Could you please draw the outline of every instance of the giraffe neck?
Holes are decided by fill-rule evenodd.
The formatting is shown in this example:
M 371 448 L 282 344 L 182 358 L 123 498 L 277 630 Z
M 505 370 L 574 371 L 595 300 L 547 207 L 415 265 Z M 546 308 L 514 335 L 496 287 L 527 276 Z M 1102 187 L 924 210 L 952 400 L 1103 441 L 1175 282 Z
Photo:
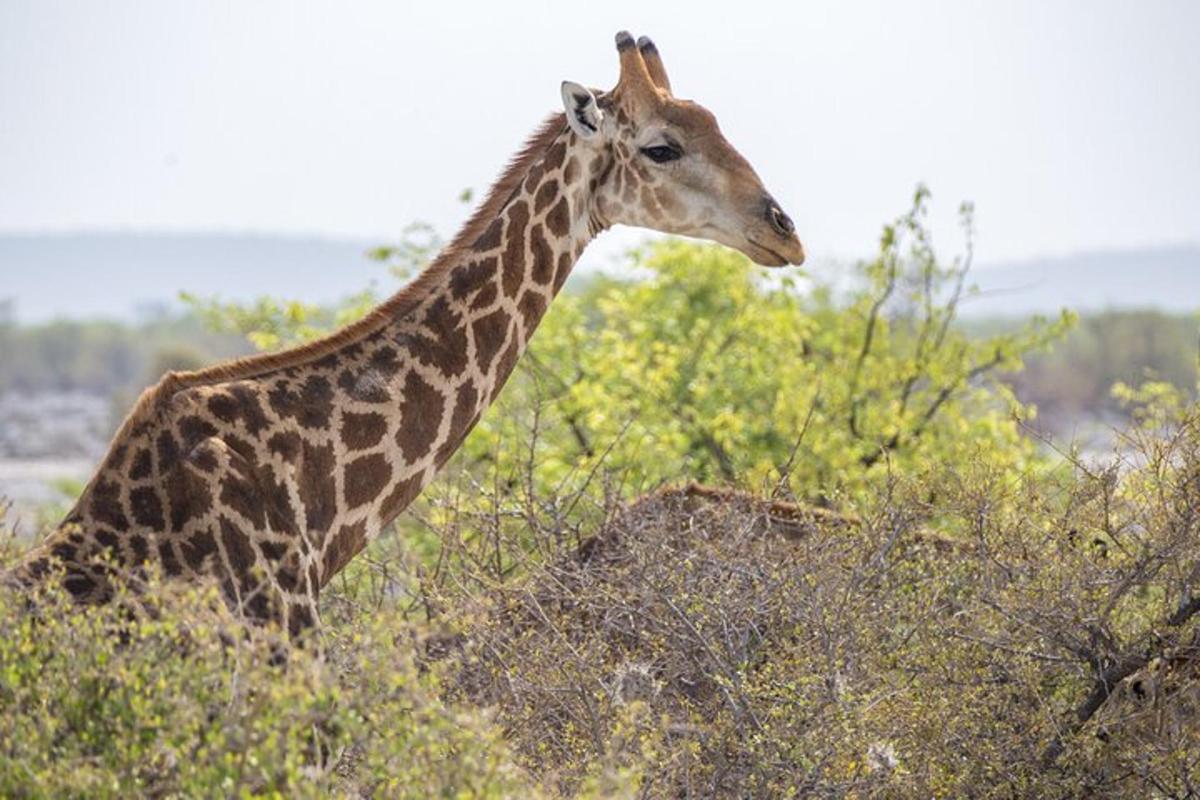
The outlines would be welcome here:
M 410 503 L 458 447 L 502 388 L 544 314 L 592 236 L 603 227 L 592 218 L 590 198 L 595 175 L 604 169 L 604 157 L 585 151 L 564 123 L 550 124 L 500 181 L 477 215 L 443 256 L 413 283 L 422 291 L 368 335 L 343 350 L 348 366 L 336 378 L 343 399 L 332 420 L 342 440 L 344 514 L 339 514 L 341 532 L 330 541 L 334 554 L 325 560 L 327 578 Z M 370 441 L 374 431 L 396 431 L 362 453 L 356 449 L 356 440 Z M 382 397 L 391 397 L 384 410 L 367 410 L 362 406 Z M 391 390 L 374 395 L 381 383 Z

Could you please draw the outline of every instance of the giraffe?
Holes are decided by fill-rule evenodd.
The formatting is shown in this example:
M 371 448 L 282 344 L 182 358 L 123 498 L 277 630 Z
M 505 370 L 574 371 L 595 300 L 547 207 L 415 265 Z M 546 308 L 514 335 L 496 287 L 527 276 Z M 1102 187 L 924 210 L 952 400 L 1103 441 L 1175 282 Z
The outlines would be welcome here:
M 410 504 L 457 448 L 502 388 L 543 315 L 591 238 L 619 223 L 718 241 L 769 267 L 802 263 L 805 254 L 792 224 L 744 158 L 723 137 L 711 112 L 694 102 L 675 98 L 659 53 L 652 41 L 622 32 L 616 36 L 620 76 L 614 89 L 603 93 L 566 80 L 560 87 L 564 111 L 553 115 L 529 138 L 459 233 L 418 277 L 363 318 L 315 342 L 278 353 L 253 356 L 194 371 L 169 373 L 139 397 L 72 511 L 9 575 L 27 586 L 54 572 L 78 602 L 102 602 L 112 597 L 114 572 L 136 574 L 149 563 L 172 579 L 217 581 L 228 605 L 250 623 L 276 623 L 295 639 L 318 623 L 317 599 L 323 586 Z

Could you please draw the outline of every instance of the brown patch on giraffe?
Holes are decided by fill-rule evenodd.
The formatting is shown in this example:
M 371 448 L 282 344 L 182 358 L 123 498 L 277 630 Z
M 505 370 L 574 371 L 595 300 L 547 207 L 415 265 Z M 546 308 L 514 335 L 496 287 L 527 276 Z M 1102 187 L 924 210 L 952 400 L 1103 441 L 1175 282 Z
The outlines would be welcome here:
M 516 363 L 520 353 L 520 339 L 513 335 L 509 346 L 501 357 L 498 366 L 494 385 L 491 397 L 491 402 L 495 400 Z
M 156 438 L 156 452 L 158 460 L 158 469 L 160 474 L 165 472 L 174 466 L 178 461 L 180 456 L 178 444 L 170 430 L 163 429 Z
M 532 193 L 538 185 L 546 171 L 545 166 L 539 162 L 532 165 L 528 171 L 523 186 L 526 193 Z
M 551 179 L 544 182 L 536 194 L 534 200 L 534 214 L 539 215 L 548 208 L 558 195 L 559 188 L 555 180 Z
M 466 366 L 468 359 L 468 345 L 466 328 L 462 314 L 452 309 L 447 298 L 443 296 L 431 304 L 424 318 L 423 324 L 433 335 L 428 336 L 422 333 L 414 334 L 409 339 L 411 352 L 423 364 L 437 368 L 448 376 L 458 375 Z
M 186 464 L 180 463 L 167 472 L 163 479 L 165 494 L 168 501 L 170 531 L 179 533 L 190 520 L 206 513 L 211 509 L 212 497 L 207 481 Z
M 130 493 L 130 511 L 135 521 L 140 525 L 153 531 L 163 531 L 166 525 L 162 503 L 155 489 L 151 487 L 141 487 L 133 489 Z
M 35 582 L 42 580 L 50 572 L 50 560 L 44 557 L 40 557 L 25 563 L 21 566 L 21 579 L 24 581 L 25 576 L 28 576 L 28 581 Z
M 204 440 L 214 438 L 218 430 L 208 420 L 204 420 L 197 416 L 185 416 L 179 423 L 179 433 L 185 451 L 190 451 Z
M 502 256 L 503 271 L 502 276 L 502 286 L 505 294 L 510 297 L 514 297 L 525 278 L 525 229 L 529 219 L 528 206 L 524 200 L 517 200 L 510 207 L 508 211 L 509 224 L 506 232 L 507 244 Z
M 486 373 L 497 353 L 504 344 L 506 332 L 510 321 L 509 314 L 503 309 L 496 310 L 474 321 L 472 328 L 472 333 L 476 350 L 476 360 L 481 372 Z
M 219 463 L 215 452 L 210 448 L 202 447 L 192 452 L 187 461 L 195 468 L 204 473 L 212 473 L 217 467 Z
M 398 482 L 389 495 L 383 501 L 380 508 L 380 521 L 385 524 L 389 522 L 408 506 L 420 491 L 422 473 L 418 472 L 414 475 Z
M 354 509 L 375 499 L 392 478 L 392 467 L 384 455 L 377 453 L 360 457 L 349 463 L 344 470 L 343 491 L 347 509 Z
M 280 562 L 288 550 L 288 545 L 278 541 L 260 540 L 255 543 L 265 560 L 271 563 L 275 563 Z
M 245 384 L 234 384 L 229 389 L 239 406 L 241 420 L 248 433 L 253 436 L 257 435 L 269 426 L 270 422 L 263 409 L 258 391 Z
M 309 375 L 297 391 L 291 390 L 288 380 L 280 380 L 268 394 L 268 402 L 280 417 L 295 419 L 302 427 L 313 430 L 322 429 L 329 424 L 334 404 L 334 391 L 328 379 L 322 375 Z
M 436 438 L 443 414 L 443 404 L 445 399 L 440 392 L 413 370 L 407 375 L 403 389 L 403 399 L 400 410 L 401 416 L 399 428 L 396 434 L 396 442 L 407 462 L 414 463 L 427 453 Z
M 273 434 L 267 441 L 267 446 L 270 452 L 277 454 L 282 457 L 285 461 L 294 462 L 300 454 L 302 442 L 300 436 L 295 431 L 284 431 Z
M 387 420 L 382 414 L 373 412 L 360 413 L 343 411 L 340 432 L 340 438 L 349 450 L 361 450 L 370 448 L 379 443 L 387 431 Z
M 470 307 L 471 310 L 476 310 L 484 308 L 492 304 L 496 299 L 498 295 L 498 289 L 496 283 L 489 283 L 477 294 Z
M 347 345 L 342 352 L 331 352 L 318 357 L 311 361 L 308 365 L 311 369 L 318 370 L 330 370 L 336 367 L 341 361 L 355 358 L 361 351 L 361 343 L 352 343 Z
M 263 500 L 257 486 L 250 475 L 235 466 L 221 479 L 219 499 L 225 506 L 241 515 L 256 530 L 263 530 L 266 526 L 265 510 Z
M 120 530 L 128 528 L 129 524 L 121 500 L 121 486 L 112 480 L 102 479 L 95 483 L 90 493 L 89 511 L 94 520 Z
M 100 545 L 102 549 L 108 555 L 117 556 L 119 549 L 119 538 L 111 531 L 103 528 L 96 531 L 95 536 L 95 542 Z
M 251 620 L 265 621 L 275 617 L 274 606 L 272 598 L 266 591 L 268 587 L 261 583 L 251 590 L 243 600 L 241 611 Z
M 180 550 L 184 559 L 191 569 L 198 572 L 205 568 L 205 563 L 214 556 L 217 550 L 215 539 L 210 528 L 206 527 L 198 530 L 186 540 L 180 543 Z
M 223 515 L 219 519 L 220 538 L 231 569 L 239 585 L 243 602 L 247 599 L 246 594 L 257 588 L 253 583 L 252 568 L 256 563 L 256 558 L 248 536 L 233 522 Z
M 554 283 L 553 287 L 555 294 L 559 291 L 569 275 L 572 268 L 573 262 L 572 254 L 568 252 L 563 252 L 559 257 L 554 279 Z
M 228 450 L 241 457 L 244 462 L 250 465 L 256 465 L 257 455 L 255 445 L 248 440 L 227 432 L 220 440 Z M 202 447 L 193 451 L 196 456 L 209 452 L 215 452 L 216 448 Z M 242 468 L 239 462 L 238 469 Z M 195 459 L 189 459 L 194 463 Z
M 367 542 L 366 529 L 366 520 L 350 525 L 343 525 L 331 540 L 323 558 L 323 572 L 327 575 L 335 575 L 356 555 L 365 547 Z
M 307 533 L 325 533 L 330 527 L 336 515 L 337 509 L 334 475 L 336 460 L 332 445 L 316 445 L 304 440 L 302 451 L 302 462 L 299 481 L 299 493 L 305 505 Z
M 502 218 L 497 217 L 473 243 L 472 248 L 477 251 L 488 251 L 494 249 L 501 243 L 502 239 L 503 222 Z
M 66 542 L 61 542 L 54 545 L 50 551 L 52 556 L 65 564 L 75 560 L 77 549 L 74 545 Z
M 273 468 L 259 468 L 258 478 L 257 478 L 267 517 L 267 524 L 272 531 L 293 534 L 299 533 L 296 518 L 292 508 L 290 495 L 287 482 L 276 480 Z
M 102 468 L 104 470 L 123 471 L 123 466 L 125 458 L 128 453 L 128 446 L 124 444 L 113 445 L 103 461 Z
M 287 552 L 285 557 L 282 553 L 271 560 L 278 567 L 275 572 L 275 578 L 278 585 L 286 592 L 294 592 L 300 585 L 304 577 L 304 573 L 298 548 L 293 548 Z M 265 552 L 260 544 L 260 552 Z
M 475 413 L 478 400 L 478 392 L 473 381 L 466 381 L 458 389 L 454 411 L 452 416 L 451 431 L 461 433 L 467 420 Z
M 237 403 L 231 395 L 222 393 L 216 393 L 208 399 L 208 409 L 218 420 L 227 424 L 234 424 L 241 413 Z
M 560 139 L 553 144 L 549 149 L 543 162 L 544 168 L 549 171 L 556 169 L 563 164 L 566 153 L 566 142 Z
M 477 407 L 479 397 L 473 381 L 467 381 L 459 387 L 451 419 L 448 438 L 436 454 L 435 463 L 439 467 L 448 460 L 465 438 L 471 427 L 478 418 Z
M 149 554 L 147 544 L 145 537 L 138 533 L 130 533 L 127 538 L 126 542 L 129 550 L 132 554 L 132 563 L 135 565 L 141 565 L 147 561 Z
M 498 259 L 494 256 L 488 256 L 456 268 L 452 272 L 450 278 L 450 286 L 452 297 L 461 300 L 467 298 L 487 284 L 494 280 L 498 266 Z
M 263 409 L 256 391 L 244 383 L 237 383 L 229 386 L 226 393 L 215 394 L 209 398 L 207 404 L 209 412 L 220 421 L 230 425 L 236 424 L 240 420 L 250 435 L 257 435 L 269 425 L 269 421 Z
M 527 340 L 531 335 L 546 310 L 547 302 L 542 294 L 533 290 L 526 290 L 519 301 L 518 308 L 524 318 L 524 332 Z
M 378 372 L 360 367 L 354 367 L 343 370 L 338 376 L 337 385 L 350 399 L 360 402 L 378 404 L 389 403 L 392 398 L 386 382 Z
M 139 481 L 150 477 L 152 473 L 153 465 L 151 453 L 149 449 L 143 447 L 138 449 L 134 456 L 129 474 L 129 478 L 134 481 Z
M 389 345 L 384 345 L 371 353 L 368 363 L 371 369 L 376 371 L 385 378 L 390 378 L 399 372 L 403 365 L 397 350 Z
M 167 540 L 159 540 L 158 545 L 158 554 L 160 563 L 164 573 L 168 576 L 177 576 L 183 573 L 183 568 L 177 555 L 172 542 Z
M 77 573 L 66 576 L 63 580 L 63 586 L 73 597 L 77 599 L 85 597 L 91 593 L 96 586 L 94 582 L 90 577 Z
M 565 185 L 573 184 L 579 173 L 579 159 L 575 156 L 571 156 L 566 163 L 563 174 L 563 181 Z
M 294 638 L 315 625 L 315 620 L 311 609 L 308 605 L 300 603 L 290 603 L 287 616 L 288 617 L 287 626 L 289 635 Z
M 567 199 L 564 195 L 555 206 L 551 209 L 546 218 L 546 223 L 551 233 L 558 238 L 562 238 L 568 234 L 570 227 L 570 221 L 569 204 Z
M 543 234 L 542 225 L 534 225 L 530 232 L 530 244 L 532 256 L 531 279 L 539 285 L 548 285 L 553 277 L 555 260 L 553 251 Z

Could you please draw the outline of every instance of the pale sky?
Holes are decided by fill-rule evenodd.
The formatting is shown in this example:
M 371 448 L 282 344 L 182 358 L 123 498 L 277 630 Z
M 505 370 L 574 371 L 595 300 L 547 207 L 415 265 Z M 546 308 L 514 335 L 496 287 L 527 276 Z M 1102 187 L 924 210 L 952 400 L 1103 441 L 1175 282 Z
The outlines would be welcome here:
M 881 223 L 903 210 L 918 180 L 932 187 L 937 230 L 953 243 L 951 220 L 960 199 L 977 203 L 980 259 L 986 262 L 1079 251 L 1200 241 L 1200 3 L 1193 0 L 942 2 L 646 2 L 268 2 L 0 0 L 0 233 L 53 230 L 235 230 L 392 239 L 406 223 L 420 218 L 449 234 L 469 211 L 454 199 L 464 187 L 485 188 L 521 140 L 557 103 L 561 79 L 608 88 L 618 73 L 612 34 L 623 28 L 656 39 L 678 93 L 707 105 L 796 222 L 810 254 L 818 258 L 859 256 L 872 250 Z

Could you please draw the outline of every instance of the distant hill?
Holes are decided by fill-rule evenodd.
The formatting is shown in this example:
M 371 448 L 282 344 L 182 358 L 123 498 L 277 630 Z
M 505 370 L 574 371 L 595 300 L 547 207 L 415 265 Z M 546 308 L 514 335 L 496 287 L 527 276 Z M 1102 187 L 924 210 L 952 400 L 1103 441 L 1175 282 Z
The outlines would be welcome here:
M 382 293 L 398 288 L 393 278 L 378 264 L 364 257 L 365 251 L 382 242 L 247 234 L 164 234 L 90 233 L 45 235 L 0 235 L 0 301 L 12 301 L 18 322 L 36 322 L 58 317 L 132 319 L 141 308 L 176 306 L 179 290 L 243 300 L 266 294 L 299 298 L 314 302 L 334 302 L 375 282 Z M 1086 254 L 986 266 L 976 269 L 973 279 L 984 292 L 963 306 L 967 316 L 1020 315 L 1055 312 L 1066 305 L 1080 311 L 1153 307 L 1181 313 L 1200 309 L 1200 245 Z
M 1113 309 L 1155 308 L 1163 311 L 1185 313 L 1200 311 L 1200 245 L 1091 253 L 981 267 L 973 273 L 973 282 L 981 289 L 981 295 L 964 304 L 963 313 L 970 316 L 999 316 L 1053 313 L 1064 307 L 1083 312 Z

